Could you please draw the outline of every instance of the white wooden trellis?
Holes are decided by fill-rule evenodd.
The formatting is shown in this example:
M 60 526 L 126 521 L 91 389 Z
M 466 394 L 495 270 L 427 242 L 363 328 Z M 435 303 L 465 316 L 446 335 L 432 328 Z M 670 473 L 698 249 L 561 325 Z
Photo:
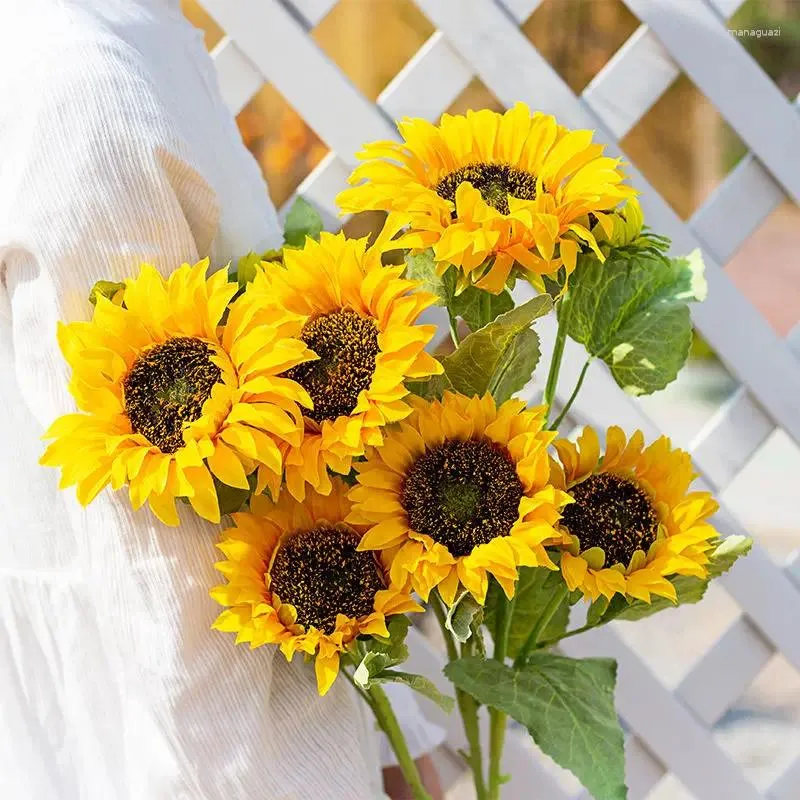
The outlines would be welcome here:
M 726 29 L 726 20 L 744 0 L 623 0 L 642 24 L 577 98 L 518 28 L 544 0 L 414 0 L 437 29 L 373 103 L 366 99 L 308 36 L 337 0 L 202 0 L 205 7 L 228 34 L 213 52 L 224 99 L 237 114 L 267 80 L 274 85 L 332 150 L 297 189 L 333 220 L 338 219 L 334 199 L 355 163 L 354 154 L 366 140 L 398 137 L 392 121 L 406 115 L 436 120 L 476 75 L 507 106 L 518 100 L 555 115 L 567 126 L 594 128 L 611 153 L 621 153 L 618 143 L 683 71 L 711 101 L 751 151 L 688 222 L 682 222 L 633 165 L 630 181 L 640 190 L 648 224 L 673 239 L 675 252 L 685 253 L 699 246 L 706 257 L 709 300 L 693 309 L 694 322 L 742 385 L 689 447 L 705 483 L 718 495 L 728 486 L 777 426 L 800 444 L 800 324 L 785 341 L 776 336 L 759 313 L 728 279 L 722 268 L 742 243 L 785 198 L 800 199 L 800 115 Z M 563 643 L 570 655 L 610 654 L 620 662 L 619 711 L 627 727 L 628 780 L 631 800 L 645 797 L 666 772 L 672 772 L 698 800 L 748 800 L 762 796 L 716 743 L 710 730 L 778 651 L 800 671 L 800 558 L 780 568 L 759 548 L 721 580 L 742 613 L 692 668 L 673 693 L 664 687 L 614 630 L 613 625 Z M 616 423 L 629 430 L 640 426 L 650 438 L 659 433 L 640 405 L 621 393 L 603 366 L 590 368 L 583 394 L 593 402 L 578 406 L 570 420 L 589 419 L 599 426 Z M 506 769 L 515 777 L 506 789 L 508 798 L 566 799 L 570 795 L 531 757 L 527 740 L 511 732 Z M 800 756 L 765 792 L 771 800 L 800 799 Z M 569 343 L 561 386 L 572 387 L 584 357 Z M 420 640 L 414 658 L 433 677 L 441 666 L 438 655 Z M 724 534 L 744 532 L 735 517 L 723 508 L 715 521 Z M 456 717 L 444 721 L 452 744 L 463 745 Z

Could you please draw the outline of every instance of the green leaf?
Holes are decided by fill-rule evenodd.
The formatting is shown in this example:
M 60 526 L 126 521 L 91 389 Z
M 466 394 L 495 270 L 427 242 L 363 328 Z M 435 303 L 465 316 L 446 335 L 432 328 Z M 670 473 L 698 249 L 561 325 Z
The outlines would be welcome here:
M 560 571 L 555 571 L 542 567 L 524 567 L 519 569 L 519 578 L 516 586 L 514 611 L 509 628 L 508 653 L 511 658 L 515 658 L 555 593 L 563 591 L 564 583 Z M 569 620 L 569 608 L 568 595 L 557 609 L 539 637 L 541 642 L 560 637 L 566 630 Z M 496 582 L 491 582 L 485 606 L 485 621 L 489 630 L 493 630 L 495 616 L 498 603 L 508 602 L 501 588 Z
M 507 290 L 495 295 L 474 287 L 470 286 L 451 300 L 450 307 L 454 315 L 462 318 L 472 331 L 477 331 L 498 317 L 514 308 L 514 302 L 512 296 Z
M 456 285 L 455 268 L 451 267 L 442 276 L 438 273 L 432 250 L 428 249 L 415 254 L 409 252 L 405 256 L 405 277 L 420 282 L 419 290 L 433 294 L 437 297 L 438 304 L 446 306 L 452 302 L 455 292 Z
M 483 608 L 472 596 L 469 592 L 463 592 L 456 600 L 448 612 L 445 625 L 460 643 L 466 642 L 479 627 L 483 619 Z
M 303 247 L 307 236 L 318 241 L 324 226 L 321 216 L 313 206 L 301 197 L 298 197 L 287 214 L 284 230 L 284 240 L 287 246 L 298 248 Z
M 435 703 L 447 713 L 452 712 L 454 705 L 454 699 L 442 693 L 430 679 L 420 675 L 392 670 L 386 670 L 372 680 L 379 683 L 394 682 L 404 684 L 413 690 L 423 695 Z
M 392 660 L 392 665 L 401 663 L 408 658 L 408 649 L 405 641 L 410 624 L 410 620 L 404 615 L 393 615 L 387 623 L 389 638 L 374 636 L 364 639 L 368 651 L 385 654 Z
M 257 477 L 254 473 L 248 477 L 249 489 L 243 489 L 229 486 L 212 476 L 218 500 L 221 515 L 229 515 L 241 511 L 246 505 L 256 487 Z
M 455 351 L 442 359 L 446 375 L 455 390 L 469 396 L 482 395 L 490 390 L 499 404 L 524 387 L 531 377 L 539 357 L 538 338 L 530 328 L 534 320 L 548 313 L 552 307 L 552 299 L 547 295 L 541 295 L 499 316 L 492 322 L 466 337 Z
M 446 374 L 442 374 L 433 376 L 427 380 L 409 381 L 405 383 L 406 387 L 411 393 L 428 400 L 440 399 L 445 391 L 453 388 L 451 383 Z
M 447 665 L 444 672 L 458 688 L 467 692 L 479 702 L 504 712 L 525 726 L 538 746 L 561 766 L 572 771 L 597 800 L 623 800 L 628 796 L 624 780 L 624 755 L 623 734 L 614 706 L 614 691 L 616 680 L 616 662 L 602 658 L 572 659 L 540 651 L 532 654 L 526 666 L 516 670 L 498 661 L 473 658 L 460 659 Z
M 614 249 L 602 265 L 594 256 L 582 256 L 570 280 L 568 293 L 561 311 L 569 336 L 584 345 L 591 355 L 603 359 L 608 365 L 617 383 L 627 392 L 634 395 L 648 394 L 661 389 L 674 380 L 686 360 L 692 340 L 692 328 L 688 303 L 704 300 L 706 292 L 702 258 L 698 250 L 686 258 L 668 260 L 655 250 Z
M 100 295 L 113 302 L 114 298 L 118 292 L 125 289 L 125 284 L 121 282 L 116 282 L 104 280 L 98 280 L 91 289 L 88 300 L 94 307 L 97 303 L 97 299 Z
M 710 562 L 707 566 L 709 577 L 702 579 L 692 576 L 675 575 L 669 578 L 677 592 L 677 604 L 664 597 L 653 595 L 650 603 L 635 599 L 627 600 L 620 595 L 615 595 L 611 601 L 596 601 L 590 608 L 586 623 L 596 625 L 605 624 L 615 619 L 632 621 L 642 619 L 664 610 L 674 608 L 680 605 L 697 603 L 702 600 L 711 581 L 728 571 L 739 558 L 747 554 L 752 546 L 752 539 L 744 536 L 731 536 L 723 539 L 710 556 Z
M 379 652 L 371 651 L 366 653 L 354 672 L 353 677 L 356 684 L 363 689 L 368 689 L 372 681 L 384 671 L 397 663 L 393 660 L 391 656 L 384 652 Z
M 249 283 L 254 280 L 256 273 L 256 269 L 262 258 L 258 253 L 250 252 L 238 260 L 237 267 L 233 270 L 229 272 L 229 277 L 236 280 L 242 289 Z

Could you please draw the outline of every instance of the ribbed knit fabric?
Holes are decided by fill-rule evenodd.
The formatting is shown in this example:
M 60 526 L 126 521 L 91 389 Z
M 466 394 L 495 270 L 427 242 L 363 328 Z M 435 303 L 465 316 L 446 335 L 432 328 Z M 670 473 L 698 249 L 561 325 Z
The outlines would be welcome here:
M 186 512 L 179 530 L 162 527 L 146 509 L 133 514 L 124 493 L 104 492 L 86 511 L 57 487 L 57 473 L 38 467 L 43 426 L 73 407 L 55 335 L 57 321 L 88 318 L 87 293 L 97 278 L 120 280 L 147 260 L 165 273 L 208 254 L 216 264 L 280 243 L 275 215 L 256 164 L 242 146 L 236 126 L 222 103 L 200 35 L 184 23 L 175 0 L 0 0 L 0 710 L 0 795 L 19 800 L 373 800 L 381 795 L 374 728 L 346 683 L 340 680 L 323 701 L 317 696 L 312 668 L 298 659 L 289 666 L 275 648 L 235 648 L 232 637 L 209 630 L 218 609 L 207 593 L 219 576 L 214 570 L 216 529 Z M 426 726 L 417 719 L 410 726 L 423 739 Z

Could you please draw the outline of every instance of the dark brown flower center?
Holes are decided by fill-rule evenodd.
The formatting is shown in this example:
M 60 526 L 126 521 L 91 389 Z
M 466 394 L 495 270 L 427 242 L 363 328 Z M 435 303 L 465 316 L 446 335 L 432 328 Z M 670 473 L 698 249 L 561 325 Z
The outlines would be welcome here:
M 189 337 L 177 337 L 153 347 L 137 358 L 123 381 L 124 407 L 134 432 L 139 433 L 164 453 L 174 453 L 184 445 L 182 432 L 185 424 L 196 421 L 202 414 L 203 403 L 210 397 L 213 386 L 220 380 L 221 369 L 210 360 L 214 350 L 204 341 Z
M 504 448 L 486 439 L 472 439 L 467 441 L 449 440 L 420 456 L 408 470 L 401 493 L 401 503 L 407 514 L 411 528 L 430 537 L 447 548 L 454 557 L 466 556 L 478 545 L 490 542 L 494 538 L 507 535 L 518 518 L 519 503 L 524 489 L 517 475 L 514 462 Z
M 319 360 L 303 363 L 291 369 L 284 375 L 300 384 L 309 392 L 314 404 L 313 410 L 306 411 L 307 416 L 319 423 L 350 414 L 356 406 L 359 393 L 370 385 L 376 366 L 376 358 L 380 351 L 378 344 L 378 328 L 374 320 L 363 317 L 348 308 L 312 319 L 304 327 L 299 337 L 319 356 Z
M 459 168 L 441 178 L 434 190 L 443 198 L 455 203 L 456 192 L 461 183 L 468 182 L 480 193 L 485 202 L 504 215 L 509 213 L 508 196 L 530 201 L 536 197 L 536 176 L 528 172 L 506 164 L 484 163 L 473 163 Z
M 600 547 L 606 555 L 605 566 L 621 564 L 627 567 L 635 551 L 640 550 L 646 552 L 656 539 L 658 527 L 658 516 L 646 492 L 631 480 L 614 474 L 604 473 L 591 476 L 568 491 L 576 502 L 565 507 L 562 513 L 562 523 L 571 534 L 579 537 L 581 552 L 593 547 Z
M 280 544 L 270 568 L 270 591 L 277 595 L 281 602 L 291 604 L 297 610 L 297 623 L 306 627 L 313 626 L 326 633 L 333 632 L 338 613 L 357 620 L 374 612 L 375 594 L 385 587 L 373 553 L 356 549 L 359 541 L 357 534 L 345 526 L 321 526 L 285 537 Z

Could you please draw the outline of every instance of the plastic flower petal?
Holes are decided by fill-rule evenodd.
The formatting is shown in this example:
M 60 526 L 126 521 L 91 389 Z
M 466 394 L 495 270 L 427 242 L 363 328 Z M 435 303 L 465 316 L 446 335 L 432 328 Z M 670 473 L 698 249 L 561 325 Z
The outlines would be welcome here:
M 664 436 L 645 448 L 643 435 L 637 431 L 629 440 L 619 427 L 608 428 L 604 454 L 596 432 L 587 426 L 575 444 L 564 439 L 554 442 L 558 457 L 552 470 L 554 484 L 568 493 L 574 502 L 565 508 L 559 526 L 562 533 L 561 569 L 568 589 L 581 590 L 587 599 L 610 598 L 618 594 L 648 602 L 654 594 L 676 600 L 675 588 L 668 578 L 672 575 L 692 575 L 703 579 L 707 574 L 708 554 L 715 545 L 719 534 L 706 520 L 717 511 L 717 504 L 708 492 L 689 492 L 694 476 L 689 453 L 671 447 L 669 439 Z
M 284 250 L 284 264 L 264 263 L 249 290 L 256 318 L 271 319 L 274 314 L 289 314 L 295 320 L 292 335 L 304 341 L 318 358 L 285 373 L 308 391 L 314 406 L 305 412 L 305 431 L 302 441 L 287 448 L 285 475 L 287 490 L 301 500 L 308 486 L 323 494 L 330 490 L 330 471 L 347 475 L 353 459 L 362 455 L 367 445 L 381 445 L 385 426 L 410 414 L 405 380 L 425 378 L 443 371 L 440 363 L 424 350 L 436 332 L 435 326 L 415 324 L 419 316 L 435 300 L 432 295 L 418 291 L 418 282 L 402 279 L 403 266 L 383 266 L 380 258 L 393 231 L 385 229 L 372 248 L 366 242 L 322 232 L 320 243 L 308 238 L 302 250 Z
M 72 371 L 70 388 L 80 412 L 59 417 L 44 436 L 52 440 L 40 463 L 62 469 L 61 488 L 76 485 L 78 500 L 86 506 L 108 484 L 116 491 L 126 484 L 135 510 L 147 502 L 158 518 L 170 525 L 178 525 L 175 498 L 185 497 L 199 515 L 215 523 L 221 519 L 214 480 L 241 489 L 249 488 L 248 476 L 257 471 L 259 483 L 277 489 L 283 470 L 283 448 L 302 440 L 302 404 L 310 405 L 310 399 L 301 386 L 282 376 L 285 371 L 315 358 L 304 342 L 288 336 L 287 315 L 275 315 L 270 323 L 254 321 L 246 312 L 244 297 L 232 304 L 224 328 L 219 324 L 237 288 L 224 269 L 207 278 L 208 261 L 183 266 L 164 279 L 154 268 L 144 265 L 137 277 L 126 282 L 122 304 L 97 295 L 93 320 L 59 326 L 60 347 Z
M 368 144 L 358 156 L 364 161 L 349 178 L 354 187 L 343 191 L 336 199 L 343 211 L 382 210 L 390 212 L 390 220 L 409 227 L 401 242 L 409 248 L 432 248 L 442 270 L 452 263 L 459 267 L 461 285 L 472 283 L 495 294 L 502 291 L 513 268 L 540 287 L 542 275 L 554 274 L 563 266 L 568 274 L 574 269 L 578 250 L 588 246 L 603 260 L 591 230 L 593 214 L 598 220 L 635 192 L 624 183 L 619 160 L 602 155 L 603 147 L 592 142 L 592 131 L 564 129 L 552 116 L 532 112 L 520 102 L 503 114 L 485 110 L 455 116 L 444 114 L 438 126 L 421 119 L 404 119 L 398 126 L 403 142 L 380 141 Z
M 228 582 L 213 589 L 210 594 L 225 608 L 212 627 L 237 634 L 236 643 L 247 642 L 251 648 L 276 643 L 289 661 L 297 651 L 314 660 L 319 693 L 324 696 L 338 675 L 341 654 L 351 648 L 358 635 L 388 636 L 386 616 L 423 610 L 406 591 L 391 585 L 382 564 L 373 554 L 358 549 L 365 528 L 344 522 L 350 510 L 346 484 L 334 477 L 329 495 L 308 492 L 303 504 L 283 492 L 276 504 L 262 495 L 251 499 L 251 513 L 234 513 L 235 527 L 225 531 L 218 546 L 226 558 L 216 566 Z
M 556 570 L 544 547 L 558 535 L 554 527 L 568 496 L 549 485 L 550 468 L 547 448 L 556 435 L 543 429 L 544 414 L 541 408 L 527 409 L 522 401 L 510 400 L 497 407 L 491 395 L 470 398 L 447 392 L 441 401 L 428 402 L 415 397 L 413 415 L 388 432 L 383 447 L 371 449 L 365 462 L 356 463 L 357 483 L 349 494 L 355 505 L 347 520 L 369 526 L 360 548 L 382 551 L 394 581 L 410 580 L 414 589 L 425 599 L 436 586 L 446 603 L 452 604 L 461 585 L 483 604 L 491 575 L 496 579 L 509 597 L 513 596 L 519 567 L 543 565 Z

